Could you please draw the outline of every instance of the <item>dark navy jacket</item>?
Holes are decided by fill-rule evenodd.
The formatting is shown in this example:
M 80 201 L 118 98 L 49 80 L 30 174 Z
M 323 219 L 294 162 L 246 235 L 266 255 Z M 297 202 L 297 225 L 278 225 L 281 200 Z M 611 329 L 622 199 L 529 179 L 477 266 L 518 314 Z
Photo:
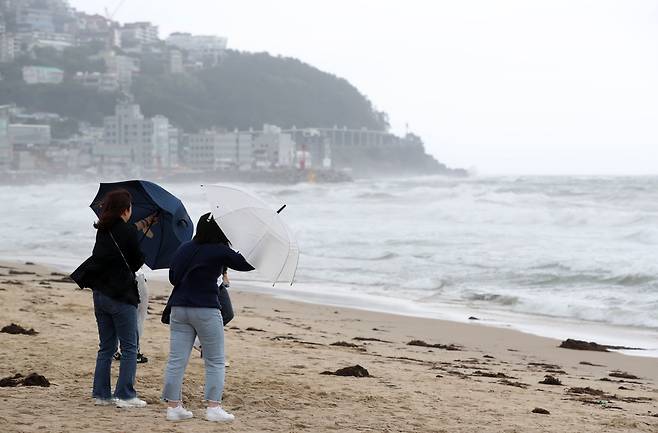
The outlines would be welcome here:
M 174 288 L 170 298 L 170 306 L 177 306 L 213 308 L 220 308 L 218 280 L 225 266 L 238 271 L 250 271 L 255 269 L 240 254 L 234 251 L 230 247 L 220 244 L 199 244 L 192 240 L 181 245 L 174 255 L 170 266 L 169 279 Z

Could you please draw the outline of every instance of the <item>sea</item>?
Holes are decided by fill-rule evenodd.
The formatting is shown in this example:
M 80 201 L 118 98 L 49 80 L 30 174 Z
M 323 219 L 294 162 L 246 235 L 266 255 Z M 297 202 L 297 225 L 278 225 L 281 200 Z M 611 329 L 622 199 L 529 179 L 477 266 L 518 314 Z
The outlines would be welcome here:
M 278 185 L 270 184 L 237 184 L 263 198 L 275 210 L 286 204 L 282 216 L 297 238 L 302 253 L 294 285 L 256 282 L 250 274 L 232 273 L 233 287 L 265 292 L 290 299 L 406 315 L 469 322 L 511 328 L 547 337 L 588 339 L 603 344 L 643 347 L 645 351 L 625 351 L 632 355 L 658 356 L 658 177 L 541 177 L 521 176 L 454 178 L 430 176 L 359 180 L 350 183 Z M 72 182 L 0 187 L 4 209 L 0 214 L 0 259 L 42 262 L 70 272 L 90 254 L 94 242 L 93 213 L 88 207 L 99 184 Z M 199 183 L 161 184 L 183 201 L 193 221 L 210 209 Z M 147 271 L 148 277 L 166 280 L 166 271 Z

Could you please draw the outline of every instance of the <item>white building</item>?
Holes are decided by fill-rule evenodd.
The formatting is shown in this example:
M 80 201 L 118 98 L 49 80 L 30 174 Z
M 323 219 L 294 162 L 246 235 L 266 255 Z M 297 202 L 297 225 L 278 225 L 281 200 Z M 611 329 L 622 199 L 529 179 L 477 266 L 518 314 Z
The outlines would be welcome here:
M 101 158 L 103 162 L 137 168 L 145 168 L 150 169 L 171 167 L 176 159 L 176 154 L 172 156 L 171 141 L 169 134 L 171 127 L 167 118 L 163 116 L 156 116 L 151 119 L 143 117 L 139 105 L 128 103 L 123 103 L 116 106 L 114 116 L 109 116 L 104 119 L 103 139 L 99 146 L 94 150 L 94 155 Z M 173 150 L 177 153 L 177 148 Z
M 72 78 L 77 82 L 86 87 L 94 88 L 100 92 L 105 92 L 110 93 L 118 91 L 120 87 L 118 76 L 114 73 L 84 72 L 79 72 Z
M 280 128 L 273 125 L 264 125 L 262 133 L 258 134 L 254 139 L 253 152 L 256 166 L 264 168 L 275 167 L 293 167 L 295 159 L 295 143 L 292 138 L 291 134 L 283 133 Z
M 229 132 L 222 130 L 205 130 L 197 133 L 185 134 L 185 149 L 184 156 L 186 165 L 192 168 L 203 170 L 214 170 L 231 168 L 242 169 L 251 168 L 253 161 L 253 145 L 252 134 L 237 131 Z
M 13 147 L 38 146 L 49 146 L 52 138 L 50 125 L 15 124 L 9 124 L 9 138 L 10 142 Z
M 23 79 L 28 84 L 58 84 L 62 82 L 64 77 L 64 71 L 58 68 L 37 66 L 25 66 L 22 70 Z
M 6 172 L 10 169 L 13 155 L 13 149 L 9 137 L 9 110 L 11 106 L 4 105 L 6 106 L 0 106 L 0 173 Z
M 200 63 L 206 66 L 216 66 L 227 47 L 227 38 L 209 35 L 193 35 L 189 33 L 173 33 L 167 38 L 166 43 L 171 46 L 174 46 L 187 52 L 187 62 L 193 64 Z
M 158 26 L 153 25 L 149 22 L 135 22 L 133 23 L 127 23 L 120 29 L 122 46 L 147 45 L 157 43 L 159 40 L 159 33 Z

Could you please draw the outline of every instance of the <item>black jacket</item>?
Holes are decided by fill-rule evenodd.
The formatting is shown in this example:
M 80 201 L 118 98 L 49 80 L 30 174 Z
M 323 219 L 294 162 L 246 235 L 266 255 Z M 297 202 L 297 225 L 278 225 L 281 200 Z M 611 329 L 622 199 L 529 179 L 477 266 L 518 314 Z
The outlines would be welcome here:
M 134 305 L 139 304 L 139 297 L 134 280 L 134 274 L 144 263 L 144 257 L 139 247 L 138 234 L 134 225 L 120 220 L 111 227 L 110 231 L 104 230 L 98 230 L 96 236 L 96 242 L 93 249 L 92 256 L 83 263 L 70 276 L 82 288 L 86 287 L 99 291 L 116 300 Z M 109 233 L 111 232 L 130 268 L 127 265 Z

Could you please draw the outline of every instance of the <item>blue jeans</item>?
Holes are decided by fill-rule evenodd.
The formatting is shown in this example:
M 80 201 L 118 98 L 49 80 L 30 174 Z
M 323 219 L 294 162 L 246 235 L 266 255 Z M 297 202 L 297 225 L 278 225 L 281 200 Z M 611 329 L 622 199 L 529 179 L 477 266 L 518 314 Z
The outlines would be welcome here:
M 219 309 L 213 308 L 172 307 L 170 322 L 170 353 L 165 372 L 164 386 L 162 398 L 167 401 L 181 401 L 183 377 L 197 334 L 203 348 L 203 357 L 205 365 L 205 400 L 220 402 L 224 388 L 225 372 L 224 345 L 224 333 L 222 317 Z
M 96 321 L 98 326 L 99 342 L 99 348 L 97 356 L 92 393 L 93 398 L 108 399 L 112 397 L 110 384 L 111 376 L 111 364 L 119 341 L 122 353 L 120 364 L 119 374 L 115 388 L 114 397 L 121 399 L 130 399 L 136 397 L 134 386 L 136 371 L 136 358 L 138 343 L 137 320 L 137 308 L 133 305 L 117 301 L 98 291 L 93 291 L 93 297 Z

